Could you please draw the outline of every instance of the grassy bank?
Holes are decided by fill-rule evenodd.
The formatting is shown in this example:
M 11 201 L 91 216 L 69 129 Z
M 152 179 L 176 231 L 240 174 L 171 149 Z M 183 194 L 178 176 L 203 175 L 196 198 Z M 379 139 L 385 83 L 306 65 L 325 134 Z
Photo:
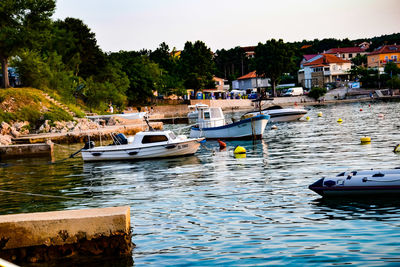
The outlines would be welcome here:
M 32 88 L 9 88 L 9 89 L 0 89 L 0 121 L 4 121 L 8 123 L 19 121 L 27 121 L 30 123 L 30 127 L 34 128 L 41 124 L 46 120 L 50 120 L 50 123 L 57 121 L 71 121 L 75 115 L 82 116 L 84 113 L 77 107 L 69 108 L 65 108 L 64 104 L 53 100 L 45 95 L 43 91 Z

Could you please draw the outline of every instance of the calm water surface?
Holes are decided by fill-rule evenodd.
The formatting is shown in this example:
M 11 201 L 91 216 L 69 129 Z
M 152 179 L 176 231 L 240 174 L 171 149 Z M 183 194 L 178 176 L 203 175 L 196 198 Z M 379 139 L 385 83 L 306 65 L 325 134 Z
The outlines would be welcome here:
M 270 265 L 339 265 L 400 266 L 400 199 L 374 199 L 364 200 L 350 199 L 324 200 L 306 187 L 323 176 L 333 176 L 342 171 L 375 168 L 391 168 L 400 166 L 400 156 L 392 152 L 395 145 L 400 142 L 399 103 L 369 103 L 344 104 L 309 108 L 309 121 L 276 124 L 278 129 L 273 131 L 268 123 L 264 139 L 256 142 L 248 141 L 227 142 L 228 150 L 219 152 L 216 141 L 210 141 L 193 156 L 183 158 L 132 162 L 83 163 L 80 157 L 51 165 L 44 160 L 27 159 L 4 162 L 0 174 L 0 180 L 3 190 L 74 197 L 70 200 L 1 193 L 0 213 L 5 214 L 127 205 L 131 206 L 131 224 L 133 228 L 133 241 L 136 245 L 133 254 L 134 265 L 162 266 L 167 265 L 188 266 L 232 265 L 239 266 Z M 56 159 L 63 159 L 83 145 L 57 146 Z M 247 149 L 247 159 L 234 159 L 232 149 L 239 144 Z M 369 135 L 373 142 L 369 145 L 360 145 L 360 137 Z M 181 125 L 165 126 L 177 130 Z M 336 122 L 339 117 L 344 121 L 340 124 Z M 112 262 L 102 262 L 112 267 Z M 322 112 L 323 116 L 319 118 L 317 112 Z

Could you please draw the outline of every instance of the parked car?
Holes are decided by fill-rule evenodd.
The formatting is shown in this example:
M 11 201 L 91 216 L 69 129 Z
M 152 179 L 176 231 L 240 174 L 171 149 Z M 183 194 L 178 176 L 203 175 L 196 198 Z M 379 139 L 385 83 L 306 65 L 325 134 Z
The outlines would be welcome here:
M 300 96 L 304 94 L 303 88 L 301 87 L 292 87 L 294 88 L 289 88 L 283 96 Z

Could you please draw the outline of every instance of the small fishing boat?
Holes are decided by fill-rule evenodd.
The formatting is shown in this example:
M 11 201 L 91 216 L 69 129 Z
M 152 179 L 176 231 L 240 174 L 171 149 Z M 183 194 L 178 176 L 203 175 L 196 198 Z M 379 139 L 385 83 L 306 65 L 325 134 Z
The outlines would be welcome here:
M 197 124 L 191 128 L 190 135 L 191 138 L 197 138 L 204 137 L 207 139 L 261 139 L 270 116 L 266 115 L 258 115 L 228 124 L 226 123 L 224 115 L 220 107 L 198 107 L 198 115 Z
M 199 103 L 195 105 L 189 105 L 188 107 L 190 111 L 187 116 L 189 121 L 196 121 L 198 117 L 198 110 L 200 107 L 207 108 L 208 106 L 208 105 L 200 103 Z
M 113 144 L 106 146 L 101 146 L 95 147 L 94 142 L 87 142 L 81 151 L 82 157 L 84 161 L 95 161 L 118 160 L 134 160 L 156 158 L 174 157 L 181 156 L 192 155 L 199 149 L 200 143 L 204 138 L 188 138 L 182 135 L 175 136 L 174 132 L 167 130 L 163 131 L 147 131 L 139 132 L 132 138 L 126 138 L 126 136 L 121 133 L 113 135 Z
M 334 177 L 327 178 L 323 177 L 308 187 L 308 188 L 322 196 L 338 196 L 383 195 L 400 195 L 400 169 L 388 169 L 386 170 L 371 170 L 361 171 L 343 172 Z
M 307 112 L 308 111 L 302 108 L 284 108 L 280 106 L 276 105 L 267 108 L 260 111 L 254 111 L 246 113 L 241 117 L 243 118 L 247 118 L 258 115 L 259 114 L 269 115 L 270 117 L 270 122 L 282 122 L 295 121 L 301 119 Z

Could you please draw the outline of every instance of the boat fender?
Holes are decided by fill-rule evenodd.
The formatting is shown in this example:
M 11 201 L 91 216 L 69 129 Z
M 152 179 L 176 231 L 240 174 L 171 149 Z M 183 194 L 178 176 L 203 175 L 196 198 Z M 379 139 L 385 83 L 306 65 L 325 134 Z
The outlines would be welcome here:
M 399 153 L 400 151 L 400 144 L 397 144 L 394 149 L 393 152 L 395 153 Z
M 226 143 L 222 141 L 219 139 L 217 139 L 218 144 L 219 142 L 220 149 L 226 148 Z

